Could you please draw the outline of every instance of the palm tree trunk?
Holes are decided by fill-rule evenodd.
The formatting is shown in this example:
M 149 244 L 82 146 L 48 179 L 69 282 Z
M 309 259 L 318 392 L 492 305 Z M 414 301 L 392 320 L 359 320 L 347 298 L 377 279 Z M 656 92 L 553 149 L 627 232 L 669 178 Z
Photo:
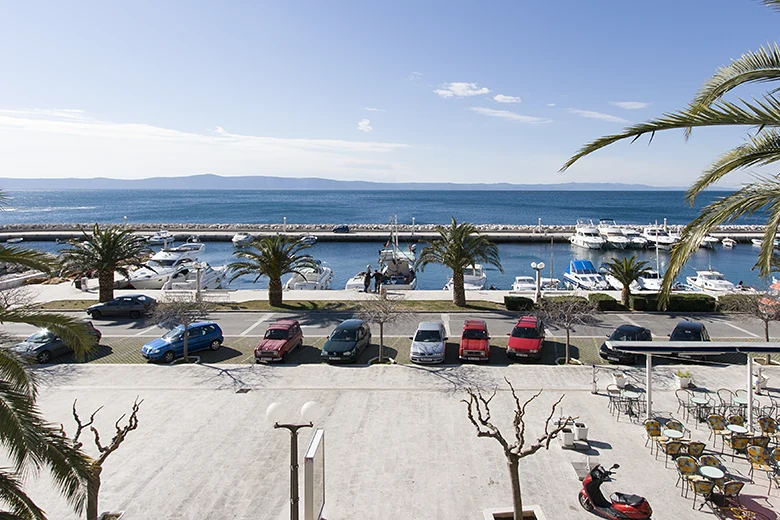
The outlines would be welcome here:
M 383 322 L 379 322 L 380 332 L 380 339 L 378 353 L 378 361 L 380 365 L 383 361 Z
M 630 297 L 630 288 L 626 285 L 624 285 L 621 292 L 621 296 L 622 304 L 627 308 L 629 307 Z
M 268 291 L 269 301 L 270 305 L 274 307 L 281 307 L 283 300 L 283 290 L 282 283 L 280 278 L 271 278 L 269 281 Z
M 519 458 L 513 454 L 507 453 L 507 464 L 510 474 L 511 484 L 512 488 L 513 502 L 514 520 L 523 520 L 523 509 L 521 489 L 519 475 Z
M 98 272 L 99 290 L 99 302 L 106 302 L 112 300 L 114 296 L 114 274 L 113 270 L 102 270 Z
M 453 279 L 452 277 L 453 285 L 453 304 L 459 307 L 466 307 L 466 301 L 464 283 L 464 275 L 462 271 L 453 271 Z
M 567 366 L 570 362 L 570 330 L 568 327 L 566 330 L 566 335 L 565 356 L 565 363 Z
M 101 476 L 102 469 L 100 465 L 93 463 L 91 467 L 91 477 L 87 482 L 87 499 L 86 516 L 87 520 L 97 520 L 99 515 L 99 503 L 98 505 L 99 492 L 101 484 Z
M 183 357 L 184 363 L 188 363 L 188 346 L 189 332 L 188 328 L 189 323 L 185 322 L 184 326 L 183 349 Z

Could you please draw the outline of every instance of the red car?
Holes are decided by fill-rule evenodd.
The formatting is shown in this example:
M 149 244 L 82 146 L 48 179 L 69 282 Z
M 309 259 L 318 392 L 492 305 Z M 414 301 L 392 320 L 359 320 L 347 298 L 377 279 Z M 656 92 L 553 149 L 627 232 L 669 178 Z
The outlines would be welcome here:
M 461 360 L 476 361 L 489 361 L 490 346 L 489 342 L 490 338 L 487 329 L 486 322 L 481 320 L 465 320 L 464 327 L 461 339 L 459 351 L 459 356 Z
M 544 325 L 541 320 L 533 316 L 524 316 L 519 319 L 513 330 L 509 335 L 507 350 L 507 355 L 511 357 L 518 357 L 535 359 L 537 360 L 541 358 L 542 347 L 545 337 Z
M 257 362 L 266 361 L 284 361 L 286 354 L 295 348 L 303 345 L 303 334 L 298 320 L 279 320 L 269 326 L 265 333 L 264 338 L 255 349 L 254 353 Z

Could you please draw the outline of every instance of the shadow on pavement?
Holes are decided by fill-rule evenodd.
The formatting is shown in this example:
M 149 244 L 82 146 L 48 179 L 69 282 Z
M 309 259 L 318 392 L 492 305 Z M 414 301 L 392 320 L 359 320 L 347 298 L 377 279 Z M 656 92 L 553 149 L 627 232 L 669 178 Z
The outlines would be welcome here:
M 223 345 L 216 351 L 209 350 L 201 351 L 195 354 L 200 356 L 202 362 L 209 363 L 215 363 L 222 362 L 240 357 L 246 356 L 245 352 Z

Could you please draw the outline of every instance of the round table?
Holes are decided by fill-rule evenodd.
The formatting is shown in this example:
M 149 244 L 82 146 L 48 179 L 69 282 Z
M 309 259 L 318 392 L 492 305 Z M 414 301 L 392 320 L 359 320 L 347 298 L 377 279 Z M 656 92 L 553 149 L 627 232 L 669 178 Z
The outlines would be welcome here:
M 725 473 L 720 469 L 716 467 L 710 466 L 702 466 L 699 468 L 699 472 L 701 475 L 710 479 L 721 479 L 725 477 Z
M 638 392 L 629 390 L 622 393 L 622 397 L 627 401 L 627 408 L 626 413 L 631 417 L 636 415 L 633 404 L 638 401 L 642 394 Z
M 664 429 L 662 433 L 665 437 L 667 437 L 671 439 L 680 439 L 684 436 L 683 432 L 677 431 L 679 430 L 668 429 Z
M 729 424 L 726 426 L 726 430 L 727 429 L 733 433 L 740 434 L 747 434 L 749 430 L 745 427 L 740 425 L 734 424 Z
M 690 398 L 690 402 L 691 402 L 698 405 L 705 405 L 709 403 L 709 399 L 705 398 L 697 397 L 694 397 Z
M 635 400 L 639 399 L 642 395 L 638 392 L 634 391 L 624 391 L 622 395 L 625 399 L 631 400 Z
M 732 398 L 732 402 L 739 405 L 747 405 L 748 401 L 749 400 L 745 397 L 736 397 L 736 396 Z
M 702 413 L 706 408 L 709 403 L 709 399 L 704 397 L 691 397 L 690 402 L 695 405 L 696 405 L 697 419 L 700 422 L 704 422 L 705 420 L 704 414 Z

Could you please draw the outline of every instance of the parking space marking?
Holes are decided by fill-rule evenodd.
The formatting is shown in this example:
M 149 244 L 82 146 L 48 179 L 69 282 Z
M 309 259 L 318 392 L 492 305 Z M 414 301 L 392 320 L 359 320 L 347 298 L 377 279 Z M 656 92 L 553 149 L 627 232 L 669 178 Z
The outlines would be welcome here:
M 742 332 L 749 335 L 750 336 L 755 338 L 759 338 L 760 336 L 728 322 L 724 321 L 723 323 L 734 329 Z
M 623 314 L 619 314 L 618 316 L 630 324 L 637 327 L 641 327 L 640 325 L 628 316 Z
M 151 332 L 159 328 L 158 327 L 157 325 L 154 325 L 133 335 L 134 336 L 142 336 L 147 335 Z
M 253 330 L 266 320 L 270 320 L 274 315 L 273 313 L 265 314 L 253 324 L 245 330 L 241 332 L 239 336 L 245 336 L 249 334 Z
M 441 319 L 444 325 L 447 337 L 451 336 L 450 325 L 450 315 L 445 313 L 441 313 Z

